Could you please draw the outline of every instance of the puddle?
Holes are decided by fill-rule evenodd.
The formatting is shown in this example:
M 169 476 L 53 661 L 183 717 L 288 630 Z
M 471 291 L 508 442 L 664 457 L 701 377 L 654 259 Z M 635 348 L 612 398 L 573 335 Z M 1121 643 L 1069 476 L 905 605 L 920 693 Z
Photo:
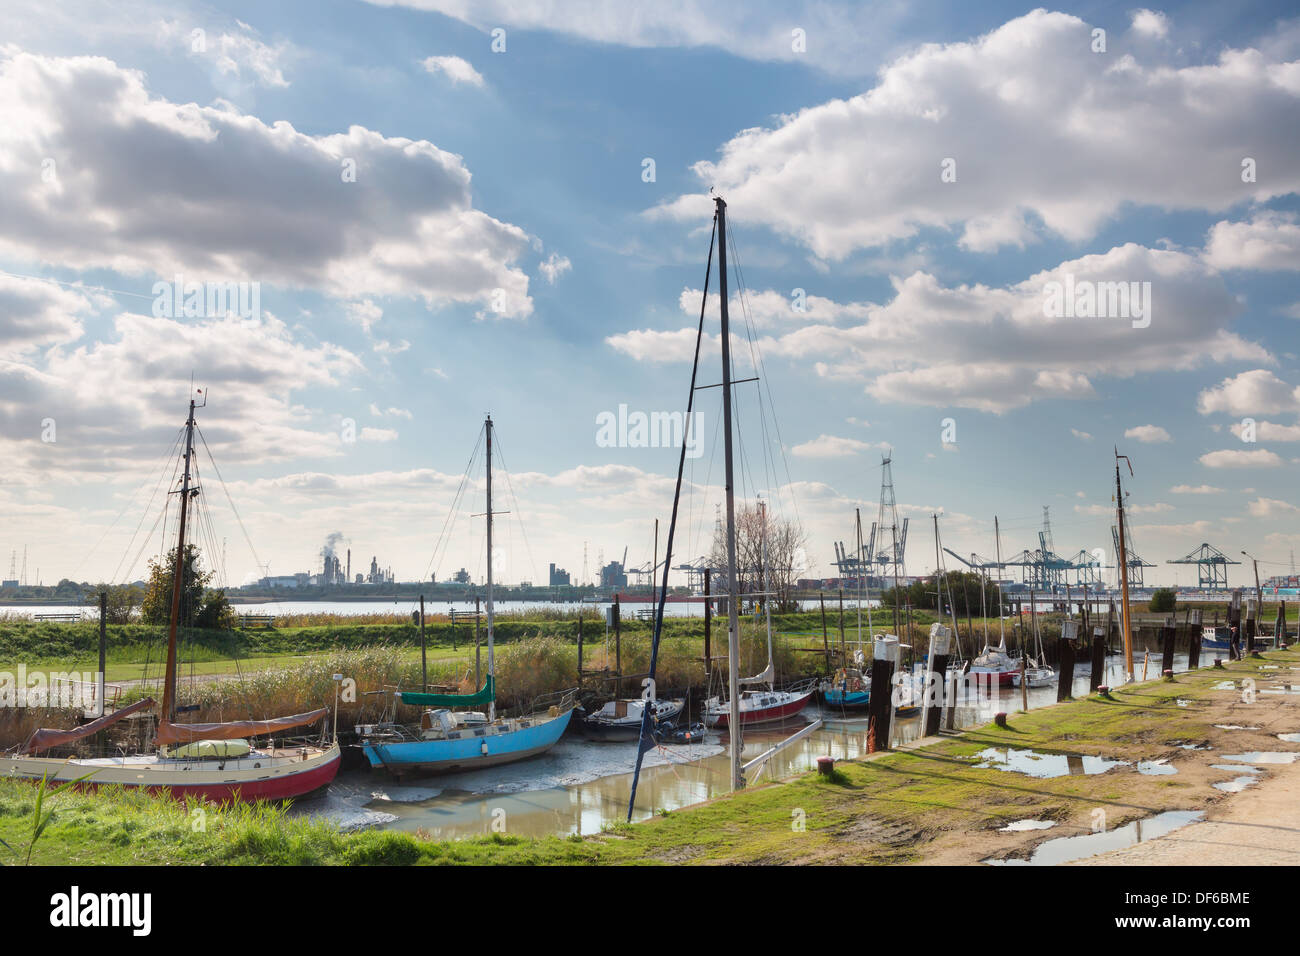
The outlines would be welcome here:
M 1280 740 L 1285 742 L 1300 743 L 1300 733 L 1280 733 L 1276 735 Z
M 1232 765 L 1211 765 L 1212 768 L 1231 772 L 1246 772 L 1252 774 L 1259 774 L 1263 772 L 1257 767 L 1243 766 L 1234 764 Z
M 1260 728 L 1256 726 L 1228 725 L 1223 725 L 1215 724 L 1215 728 L 1227 731 L 1239 730 L 1258 731 Z
M 1225 689 L 1236 689 L 1236 682 L 1232 680 L 1225 680 L 1214 684 L 1212 689 L 1216 689 L 1220 690 Z
M 1167 759 L 1155 761 L 1139 761 L 1137 765 L 1138 772 L 1145 775 L 1171 775 L 1177 773 L 1177 769 L 1169 763 Z
M 1280 687 L 1263 689 L 1259 692 L 1266 694 L 1300 694 L 1300 685 L 1287 684 Z
M 1018 832 L 1042 830 L 1049 829 L 1057 824 L 1053 821 L 1044 821 L 1029 819 L 1025 819 L 1012 822 L 1006 826 L 999 828 L 999 832 Z
M 1212 749 L 1208 743 L 1197 743 L 1173 742 L 1182 749 L 1193 751 L 1207 751 Z
M 1134 822 L 1110 831 L 1048 840 L 1036 847 L 1030 859 L 987 859 L 981 862 L 990 865 L 1057 865 L 1091 857 L 1113 850 L 1158 838 L 1201 819 L 1204 811 L 1169 811 L 1147 819 Z
M 1258 782 L 1260 778 L 1252 775 L 1247 775 L 1234 778 L 1227 781 L 1217 782 L 1213 784 L 1214 788 L 1223 792 L 1230 793 L 1240 793 L 1250 786 Z
M 1262 670 L 1276 670 L 1280 669 L 1278 665 L 1261 665 L 1259 669 Z
M 1252 764 L 1281 765 L 1294 763 L 1300 756 L 1300 752 L 1257 752 L 1238 754 L 1223 754 L 1224 759 L 1237 761 Z
M 984 762 L 975 765 L 977 769 L 994 768 L 1004 771 L 1021 773 L 1036 778 L 1050 778 L 1068 775 L 1092 775 L 1104 773 L 1116 766 L 1127 765 L 1126 761 L 1071 754 L 1042 754 L 1029 750 L 1002 750 L 990 748 L 981 752 L 976 756 Z
M 1176 699 L 1177 706 L 1185 708 L 1189 706 L 1190 701 L 1186 699 Z

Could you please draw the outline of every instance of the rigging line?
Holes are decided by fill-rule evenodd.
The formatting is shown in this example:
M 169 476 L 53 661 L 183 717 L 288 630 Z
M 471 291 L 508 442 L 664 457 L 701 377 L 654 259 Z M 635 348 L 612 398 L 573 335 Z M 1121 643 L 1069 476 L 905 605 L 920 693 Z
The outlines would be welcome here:
M 511 500 L 512 510 L 520 529 L 535 581 L 540 579 L 523 523 L 517 499 L 514 492 L 510 477 L 510 472 L 506 465 L 502 446 L 498 437 L 496 450 L 498 459 L 501 464 L 501 469 L 505 476 L 507 488 Z M 686 444 L 683 440 L 683 449 Z
M 686 444 L 683 440 L 679 458 L 676 484 L 666 546 L 664 570 L 655 618 L 648 671 L 650 682 L 654 680 L 657 673 L 657 657 L 661 639 L 673 542 L 676 528 L 686 456 Z M 690 386 L 687 403 L 687 421 L 693 409 L 699 363 L 700 348 L 703 337 L 705 315 L 708 297 L 708 287 L 718 222 L 715 214 L 709 248 Z M 644 706 L 628 807 L 627 821 L 631 822 L 634 810 L 637 787 L 645 753 L 656 745 L 650 727 L 651 709 Z
M 479 434 L 470 456 L 447 515 L 444 519 L 443 525 L 436 540 L 432 555 L 426 567 L 424 578 L 428 578 L 431 571 L 436 571 L 440 570 L 437 564 L 439 547 L 448 531 L 448 523 L 453 521 L 453 517 L 457 512 L 457 504 L 461 498 L 469 478 L 470 472 L 478 455 L 486 425 L 482 425 L 479 430 Z
M 93 546 L 82 558 L 69 577 L 75 581 L 78 572 L 89 558 L 93 554 L 129 508 L 133 505 L 140 492 L 148 482 L 147 477 L 144 482 L 138 485 L 111 524 L 105 530 Z M 155 468 L 150 470 L 149 474 L 156 473 L 158 467 L 165 463 L 172 455 L 184 432 L 181 428 L 168 451 L 164 454 Z M 153 499 L 166 474 L 164 469 L 155 483 L 153 491 L 141 519 L 142 524 L 144 514 L 147 514 Z M 131 545 L 128 541 L 128 550 Z
M 759 378 L 763 389 L 767 392 L 769 406 L 772 410 L 773 424 L 790 488 L 791 503 L 796 522 L 802 526 L 802 521 L 798 508 L 797 499 L 794 494 L 792 477 L 790 473 L 788 457 L 785 452 L 785 445 L 775 410 L 775 404 L 771 391 L 761 347 L 757 343 L 753 343 L 753 348 L 757 355 L 756 374 Z M 733 230 L 729 235 L 739 286 L 743 297 L 747 297 L 746 284 L 736 241 L 736 235 Z
M 122 562 L 130 551 L 133 545 L 145 518 L 152 508 L 159 489 L 167 479 L 167 472 L 164 468 L 156 485 L 141 515 L 136 527 L 127 543 L 122 557 L 115 568 L 110 582 L 117 583 L 119 573 L 122 569 Z M 161 510 L 160 514 L 165 517 L 170 499 L 170 490 L 164 496 L 164 506 Z M 175 482 L 179 467 L 178 459 L 173 465 L 171 483 Z M 150 536 L 157 527 L 159 521 L 156 517 L 154 523 L 149 532 Z M 167 453 L 169 459 L 175 451 L 176 444 L 174 443 L 172 449 Z M 134 563 L 126 569 L 128 575 L 133 567 Z M 144 544 L 147 544 L 147 536 Z
M 249 534 L 235 505 L 208 445 L 202 431 L 196 423 L 195 430 L 199 436 L 205 452 L 213 468 L 219 484 L 235 518 L 259 570 L 263 567 L 260 557 L 257 553 Z
M 478 464 L 481 445 L 476 443 L 460 486 L 457 491 L 444 524 L 444 529 L 440 534 L 431 562 L 434 572 L 441 573 L 442 562 L 446 560 L 448 550 L 456 532 L 458 518 L 462 510 L 468 507 L 464 497 L 469 488 L 468 476 L 474 472 Z M 480 551 L 483 544 L 480 540 Z M 438 554 L 441 547 L 441 556 Z

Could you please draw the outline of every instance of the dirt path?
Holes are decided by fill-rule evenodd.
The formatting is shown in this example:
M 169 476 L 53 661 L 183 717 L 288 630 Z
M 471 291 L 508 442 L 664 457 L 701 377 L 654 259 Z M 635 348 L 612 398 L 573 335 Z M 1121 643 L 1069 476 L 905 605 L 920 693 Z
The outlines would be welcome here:
M 1110 852 L 1080 863 L 1086 865 L 1185 866 L 1192 865 L 1254 866 L 1263 865 L 1300 865 L 1300 766 L 1299 762 L 1291 765 L 1262 768 L 1261 782 L 1211 808 L 1208 821 L 1186 827 L 1153 841 Z

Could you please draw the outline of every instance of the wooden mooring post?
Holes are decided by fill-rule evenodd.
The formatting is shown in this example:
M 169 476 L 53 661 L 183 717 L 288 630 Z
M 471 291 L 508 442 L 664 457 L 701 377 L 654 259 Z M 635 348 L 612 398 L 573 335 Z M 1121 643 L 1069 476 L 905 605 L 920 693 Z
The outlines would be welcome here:
M 893 712 L 893 678 L 899 655 L 898 639 L 892 636 L 874 639 L 871 681 L 872 692 L 869 699 L 870 727 L 870 750 L 876 752 L 890 749 L 891 723 Z
M 931 625 L 929 643 L 927 672 L 925 686 L 925 697 L 923 702 L 924 716 L 923 723 L 924 735 L 929 736 L 936 734 L 940 728 L 944 707 L 947 702 L 946 673 L 951 654 L 951 630 L 938 622 Z M 955 705 L 954 699 L 949 706 Z
M 1274 647 L 1280 649 L 1287 647 L 1286 620 L 1286 602 L 1280 600 L 1274 627 Z
M 1202 632 L 1202 608 L 1193 608 L 1190 615 L 1189 648 L 1188 670 L 1198 669 L 1201 646 Z
M 1093 641 L 1091 649 L 1092 653 L 1090 679 L 1090 693 L 1097 691 L 1104 681 L 1106 657 L 1110 641 L 1114 632 L 1115 606 L 1113 600 L 1108 603 L 1107 619 L 1104 630 L 1100 625 L 1093 628 Z
M 1163 641 L 1161 671 L 1162 676 L 1166 671 L 1172 672 L 1174 667 L 1174 657 L 1176 634 L 1176 625 L 1171 614 L 1162 628 L 1162 637 Z
M 1058 702 L 1072 699 L 1072 688 L 1074 673 L 1074 668 L 1078 638 L 1079 621 L 1067 620 L 1061 623 L 1061 639 L 1059 643 L 1059 664 L 1057 698 Z
M 1232 593 L 1230 602 L 1227 611 L 1227 622 L 1230 629 L 1230 637 L 1229 660 L 1235 660 L 1242 656 L 1240 646 L 1241 604 L 1242 594 L 1241 589 L 1235 589 Z
M 1258 600 L 1254 597 L 1247 599 L 1245 630 L 1244 628 L 1246 653 L 1253 656 L 1257 655 L 1256 639 L 1261 609 Z

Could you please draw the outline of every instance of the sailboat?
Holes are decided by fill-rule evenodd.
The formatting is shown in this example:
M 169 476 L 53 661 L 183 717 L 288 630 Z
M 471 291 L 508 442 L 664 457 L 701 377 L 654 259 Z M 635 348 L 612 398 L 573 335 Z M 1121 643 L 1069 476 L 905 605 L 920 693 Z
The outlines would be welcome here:
M 329 708 L 279 718 L 212 723 L 177 723 L 177 632 L 180 615 L 189 503 L 201 490 L 192 484 L 196 408 L 206 407 L 206 395 L 201 405 L 191 398 L 186 426 L 183 476 L 180 489 L 179 535 L 174 572 L 162 706 L 155 736 L 156 750 L 103 757 L 50 756 L 155 705 L 149 697 L 73 729 L 37 729 L 15 752 L 0 756 L 0 776 L 57 783 L 75 781 L 90 788 L 111 785 L 162 792 L 178 798 L 197 797 L 218 803 L 294 798 L 311 792 L 332 782 L 340 766 L 340 750 L 332 730 L 324 727 Z M 286 732 L 321 722 L 321 734 L 287 738 Z
M 484 685 L 472 694 L 456 694 L 398 691 L 394 697 L 402 703 L 424 708 L 417 726 L 405 726 L 392 720 L 356 727 L 361 749 L 372 768 L 382 768 L 397 778 L 407 774 L 463 771 L 499 765 L 539 755 L 554 747 L 570 723 L 575 703 L 573 691 L 555 695 L 555 702 L 543 710 L 524 716 L 505 718 L 496 715 L 494 632 L 492 421 L 490 415 L 485 420 L 486 462 L 486 546 L 487 568 L 486 615 L 488 666 Z M 487 710 L 452 710 L 487 706 Z
M 765 671 L 752 677 L 738 679 L 739 686 L 767 685 L 767 690 L 745 690 L 740 693 L 737 707 L 733 708 L 730 701 L 717 696 L 711 697 L 704 704 L 704 722 L 709 728 L 726 728 L 731 726 L 734 711 L 740 725 L 754 725 L 783 721 L 796 715 L 807 706 L 816 690 L 816 679 L 805 681 L 787 690 L 776 690 L 774 684 L 775 669 L 774 665 L 770 605 L 770 586 L 768 576 L 766 503 L 759 501 L 763 529 L 762 550 L 764 603 L 768 657 Z M 729 567 L 729 574 L 735 572 Z
M 1002 603 L 1001 580 L 998 584 L 999 606 L 999 628 L 1000 636 L 999 645 L 995 648 L 990 645 L 986 634 L 985 645 L 979 655 L 972 659 L 968 674 L 987 675 L 989 682 L 995 680 L 1001 686 L 1011 685 L 1019 673 L 1020 664 L 1007 653 L 1005 631 L 1002 619 Z M 1002 569 L 1000 549 L 1000 529 L 995 515 L 995 543 L 997 558 L 997 568 Z M 1034 607 L 1031 592 L 1031 615 Z
M 1031 612 L 1033 621 L 1034 641 L 1034 656 L 1031 663 L 1027 660 L 1023 675 L 1023 682 L 1021 672 L 1013 675 L 1014 686 L 1021 686 L 1022 682 L 1030 688 L 1037 688 L 1057 685 L 1058 679 L 1057 672 L 1051 667 L 1047 665 L 1043 648 L 1038 616 L 1033 603 L 1031 591 Z

